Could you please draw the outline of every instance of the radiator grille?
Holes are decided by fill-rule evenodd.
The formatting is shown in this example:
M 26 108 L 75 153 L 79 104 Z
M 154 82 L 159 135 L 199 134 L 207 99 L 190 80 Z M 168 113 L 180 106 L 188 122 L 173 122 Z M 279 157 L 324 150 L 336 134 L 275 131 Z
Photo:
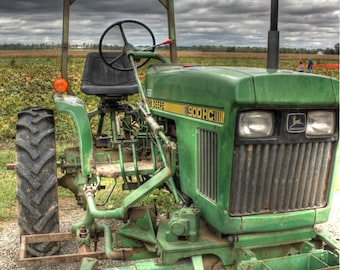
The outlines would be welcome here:
M 208 131 L 203 129 L 198 129 L 198 191 L 216 203 L 217 177 L 217 136 L 215 132 Z
M 327 203 L 327 199 L 332 175 L 332 160 L 335 156 L 333 142 L 310 142 L 312 143 L 290 144 L 283 144 L 245 145 L 235 146 L 233 164 L 233 172 L 231 188 L 230 207 L 230 214 L 235 216 L 261 214 L 266 213 L 284 212 L 324 207 Z

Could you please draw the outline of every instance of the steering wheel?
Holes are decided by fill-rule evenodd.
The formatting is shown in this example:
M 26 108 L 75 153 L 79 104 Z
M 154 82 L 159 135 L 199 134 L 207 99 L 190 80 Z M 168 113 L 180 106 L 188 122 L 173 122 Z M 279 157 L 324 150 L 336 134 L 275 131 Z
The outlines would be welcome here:
M 139 50 L 133 45 L 128 40 L 133 38 L 135 42 L 140 42 L 141 45 L 146 39 L 151 45 L 145 50 L 153 52 L 155 49 L 155 39 L 154 35 L 148 26 L 138 21 L 130 20 L 123 20 L 113 24 L 106 29 L 102 35 L 100 39 L 99 46 L 99 52 L 101 57 L 106 64 L 112 68 L 122 71 L 129 71 L 133 69 L 128 59 L 128 64 L 122 65 L 122 62 L 127 62 L 123 58 L 127 58 L 126 52 L 130 50 L 135 51 Z M 151 58 L 144 58 L 142 59 L 135 59 L 138 63 L 136 68 L 139 68 L 146 64 Z M 121 51 L 113 56 L 109 57 L 109 54 L 105 54 L 104 50 L 107 52 L 113 49 L 118 49 Z

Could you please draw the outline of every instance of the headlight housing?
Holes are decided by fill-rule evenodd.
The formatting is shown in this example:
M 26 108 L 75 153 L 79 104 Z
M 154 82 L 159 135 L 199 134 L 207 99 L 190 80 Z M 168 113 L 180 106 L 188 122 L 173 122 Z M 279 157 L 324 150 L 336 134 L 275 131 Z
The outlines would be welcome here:
M 238 126 L 238 133 L 241 138 L 265 138 L 273 136 L 274 130 L 274 115 L 272 112 L 262 111 L 249 111 L 240 113 L 239 117 Z
M 307 120 L 306 135 L 309 136 L 325 136 L 334 134 L 335 128 L 335 112 L 333 111 L 324 111 L 320 110 L 318 111 L 312 111 L 308 112 L 307 116 Z

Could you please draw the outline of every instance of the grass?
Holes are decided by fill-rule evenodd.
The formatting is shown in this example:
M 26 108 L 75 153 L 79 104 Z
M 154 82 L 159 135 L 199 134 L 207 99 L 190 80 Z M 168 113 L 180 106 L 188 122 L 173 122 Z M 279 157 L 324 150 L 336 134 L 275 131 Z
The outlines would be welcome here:
M 157 209 L 158 213 L 165 213 L 175 208 L 175 201 L 171 193 L 165 189 L 161 188 L 162 189 L 157 189 L 140 201 L 136 206 L 147 205 L 157 205 Z M 99 208 L 104 209 L 114 209 L 121 206 L 123 199 L 133 191 L 126 190 L 122 190 L 122 186 L 123 182 L 122 179 L 118 179 L 114 190 L 112 195 L 106 205 Z M 97 192 L 96 197 L 96 202 L 99 203 L 104 202 L 107 194 L 113 183 L 113 180 L 107 178 L 102 180 L 102 184 L 106 186 L 106 188 Z
M 15 153 L 13 143 L 9 141 L 5 141 L 0 147 L 0 188 L 1 192 L 0 209 L 0 221 L 7 221 L 13 219 L 16 215 L 16 207 L 15 188 L 16 190 L 15 172 L 12 170 L 6 170 L 6 164 L 15 162 Z

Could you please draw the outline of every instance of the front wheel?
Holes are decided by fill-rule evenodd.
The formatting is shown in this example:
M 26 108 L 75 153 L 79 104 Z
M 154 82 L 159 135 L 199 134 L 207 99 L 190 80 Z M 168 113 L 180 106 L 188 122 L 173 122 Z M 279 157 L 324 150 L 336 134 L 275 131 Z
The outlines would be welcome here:
M 16 142 L 16 147 L 17 159 L 16 163 L 17 185 L 18 215 L 18 222 L 20 235 L 26 235 L 59 232 L 58 200 L 57 195 L 57 176 L 55 142 L 55 135 L 53 111 L 47 109 L 36 107 L 21 110 L 18 114 Z M 40 256 L 53 255 L 59 251 L 59 244 L 56 242 L 42 243 L 32 244 L 26 247 L 28 256 Z

